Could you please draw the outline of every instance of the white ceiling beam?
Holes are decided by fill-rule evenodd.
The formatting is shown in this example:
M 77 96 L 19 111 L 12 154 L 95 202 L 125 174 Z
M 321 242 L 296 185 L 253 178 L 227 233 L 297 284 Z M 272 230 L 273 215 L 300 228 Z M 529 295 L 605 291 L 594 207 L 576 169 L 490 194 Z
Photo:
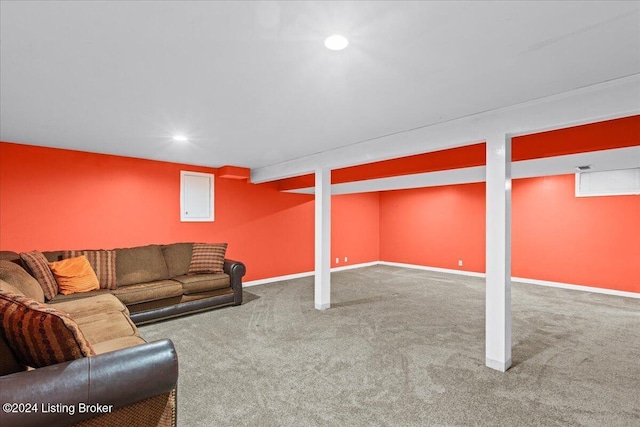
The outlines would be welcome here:
M 521 161 L 512 163 L 512 178 L 516 179 L 577 173 L 576 166 L 591 165 L 593 171 L 634 168 L 640 167 L 640 146 L 590 152 Z M 485 181 L 485 166 L 474 167 L 399 176 L 366 180 L 331 185 L 333 195 L 384 191 L 481 182 Z M 315 188 L 310 187 L 293 190 L 287 192 L 313 194 Z
M 320 167 L 334 169 L 472 144 L 484 141 L 488 135 L 503 132 L 515 136 L 640 114 L 640 74 L 635 74 L 630 76 L 602 83 L 504 108 L 498 109 L 358 143 L 269 166 L 253 169 L 251 173 L 251 182 L 260 183 L 310 173 Z

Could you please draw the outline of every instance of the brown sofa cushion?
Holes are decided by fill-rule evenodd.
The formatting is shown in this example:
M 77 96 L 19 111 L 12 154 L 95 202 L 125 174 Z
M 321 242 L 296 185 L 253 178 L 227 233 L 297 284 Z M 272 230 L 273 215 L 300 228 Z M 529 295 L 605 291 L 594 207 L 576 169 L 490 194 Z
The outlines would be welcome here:
M 98 343 L 92 345 L 94 350 L 96 354 L 102 354 L 108 352 L 130 347 L 146 343 L 146 342 L 143 338 L 136 336 L 130 336 L 126 337 L 122 337 L 116 338 Z
M 53 300 L 48 304 L 60 311 L 67 313 L 71 317 L 75 319 L 94 314 L 113 312 L 121 312 L 127 314 L 129 313 L 127 307 L 117 298 L 110 294 L 104 293 L 80 299 L 70 300 L 64 300 L 60 302 Z
M 87 258 L 98 279 L 101 289 L 110 289 L 112 290 L 117 288 L 116 263 L 116 250 L 75 250 L 73 251 L 63 251 L 62 258 L 65 259 L 77 257 L 83 255 Z
M 53 299 L 47 302 L 49 304 L 56 304 L 60 302 L 76 300 L 93 297 L 97 295 L 112 295 L 113 291 L 104 289 L 100 289 L 85 293 L 76 293 L 67 295 L 59 294 Z
M 111 311 L 112 312 L 102 313 L 84 316 L 80 316 L 74 319 L 87 340 L 92 345 L 123 337 L 138 336 L 140 335 L 137 328 L 126 314 L 121 312 Z
M 161 280 L 169 279 L 170 277 L 162 252 L 161 247 L 157 245 L 144 246 L 132 248 L 116 249 L 116 272 L 118 287 Z
M 14 286 L 8 283 L 1 279 L 0 280 L 0 291 L 4 291 L 10 293 L 21 296 L 25 296 L 23 292 L 21 290 Z
M 21 260 L 18 253 L 12 251 L 0 250 L 0 260 L 5 260 L 9 261 L 16 262 L 20 265 L 21 265 Z
M 20 257 L 26 266 L 30 271 L 31 275 L 36 279 L 42 288 L 46 300 L 50 300 L 56 296 L 58 292 L 58 286 L 54 277 L 49 267 L 47 260 L 41 252 L 37 251 L 33 251 L 29 253 L 20 253 Z
M 167 298 L 181 296 L 183 293 L 182 285 L 178 282 L 173 280 L 163 280 L 152 282 L 120 287 L 112 293 L 125 304 L 135 304 Z
M 0 290 L 0 319 L 3 337 L 20 363 L 33 367 L 41 367 L 89 356 L 95 354 L 75 321 L 65 314 L 45 304 L 40 303 L 32 299 Z
M 224 273 L 218 273 L 216 274 L 207 274 L 185 275 L 176 277 L 173 279 L 181 283 L 185 294 L 186 295 L 223 288 L 230 286 L 230 276 Z
M 0 260 L 0 279 L 17 289 L 22 294 L 39 302 L 44 303 L 44 294 L 42 288 L 35 278 L 34 278 L 19 265 L 13 262 L 4 260 Z
M 191 243 L 176 243 L 174 244 L 166 245 L 162 246 L 162 251 L 168 268 L 169 274 L 171 278 L 178 276 L 187 275 L 191 261 L 193 244 Z
M 192 257 L 188 272 L 188 274 L 205 273 L 223 273 L 224 261 L 227 247 L 227 243 L 208 244 L 204 243 L 194 243 L 193 246 Z
M 62 260 L 62 251 L 44 251 L 43 254 L 48 261 L 49 262 L 54 262 Z

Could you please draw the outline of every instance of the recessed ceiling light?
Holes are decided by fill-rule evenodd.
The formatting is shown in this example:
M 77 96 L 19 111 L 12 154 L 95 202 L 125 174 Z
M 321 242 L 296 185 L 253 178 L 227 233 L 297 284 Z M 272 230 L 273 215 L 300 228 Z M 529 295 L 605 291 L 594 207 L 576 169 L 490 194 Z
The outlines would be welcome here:
M 332 35 L 326 39 L 324 43 L 327 48 L 331 50 L 341 50 L 347 47 L 348 45 L 348 40 L 344 37 L 340 35 Z
M 188 140 L 188 138 L 186 136 L 182 135 L 174 135 L 173 138 L 174 141 L 179 142 L 187 142 Z

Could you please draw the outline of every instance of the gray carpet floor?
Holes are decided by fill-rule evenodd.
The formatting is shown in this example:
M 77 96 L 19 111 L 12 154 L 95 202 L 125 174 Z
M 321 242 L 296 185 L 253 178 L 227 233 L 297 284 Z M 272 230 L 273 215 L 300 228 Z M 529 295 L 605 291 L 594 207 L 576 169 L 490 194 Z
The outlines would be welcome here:
M 516 283 L 512 284 L 513 342 L 513 367 L 505 374 L 484 367 L 484 279 L 381 265 L 332 273 L 332 307 L 325 312 L 313 309 L 313 277 L 246 288 L 243 306 L 224 308 L 140 327 L 142 335 L 149 341 L 168 338 L 174 341 L 179 357 L 178 419 L 181 426 L 623 426 L 640 426 L 640 300 Z

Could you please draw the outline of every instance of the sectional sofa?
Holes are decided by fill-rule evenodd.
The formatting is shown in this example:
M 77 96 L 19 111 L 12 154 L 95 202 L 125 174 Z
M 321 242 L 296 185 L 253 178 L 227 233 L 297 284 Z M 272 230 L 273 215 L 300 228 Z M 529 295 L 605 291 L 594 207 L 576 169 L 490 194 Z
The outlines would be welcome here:
M 190 243 L 167 244 L 115 249 L 115 286 L 110 289 L 101 289 L 67 295 L 58 294 L 45 297 L 46 292 L 16 252 L 0 252 L 0 305 L 0 389 L 0 425 L 82 425 L 105 426 L 111 425 L 150 426 L 176 425 L 178 361 L 175 349 L 169 340 L 148 343 L 141 337 L 136 325 L 227 305 L 237 305 L 242 303 L 242 277 L 247 269 L 241 262 L 224 259 L 223 272 L 189 274 L 194 244 Z M 33 347 L 25 339 L 22 331 L 16 331 L 15 323 L 43 338 L 36 345 L 46 346 L 43 351 L 25 351 L 24 347 Z M 48 261 L 54 262 L 64 257 L 66 251 L 42 252 Z

